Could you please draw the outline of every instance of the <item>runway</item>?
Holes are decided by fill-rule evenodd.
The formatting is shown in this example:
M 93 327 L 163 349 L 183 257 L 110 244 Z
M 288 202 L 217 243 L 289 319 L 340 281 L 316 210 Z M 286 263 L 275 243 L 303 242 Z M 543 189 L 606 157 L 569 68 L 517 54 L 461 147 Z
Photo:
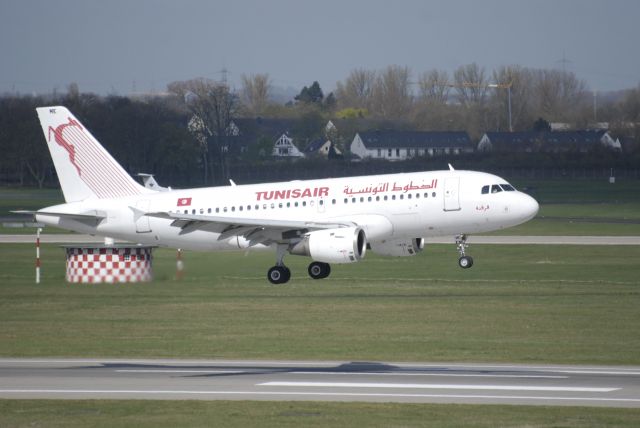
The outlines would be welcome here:
M 516 365 L 494 364 L 335 362 L 277 361 L 175 360 L 34 359 L 0 359 L 0 398 L 11 399 L 150 399 L 173 400 L 255 400 L 288 401 L 353 401 L 419 403 L 514 404 L 524 405 L 640 407 L 640 367 Z
M 640 245 L 640 236 L 532 236 L 514 235 L 506 236 L 478 235 L 469 236 L 468 244 L 504 244 L 515 245 L 519 244 L 528 245 Z M 81 244 L 94 243 L 104 243 L 104 239 L 100 237 L 76 234 L 43 234 L 41 237 L 41 243 L 68 244 L 79 243 Z M 35 243 L 35 235 L 24 235 L 14 234 L 12 235 L 0 235 L 0 243 Z M 454 244 L 456 239 L 452 236 L 450 237 L 445 237 L 425 238 L 426 244 Z

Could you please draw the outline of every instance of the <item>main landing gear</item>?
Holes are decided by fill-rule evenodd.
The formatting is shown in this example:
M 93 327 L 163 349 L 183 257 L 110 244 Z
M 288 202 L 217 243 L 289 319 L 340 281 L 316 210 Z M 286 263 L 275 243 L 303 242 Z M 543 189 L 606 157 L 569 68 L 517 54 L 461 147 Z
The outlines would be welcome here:
M 468 246 L 466 242 L 467 236 L 463 234 L 455 236 L 457 249 L 460 255 L 458 263 L 461 268 L 466 269 L 473 267 L 473 258 L 466 255 L 465 251 Z
M 289 281 L 291 276 L 291 272 L 289 268 L 284 265 L 283 260 L 287 250 L 288 246 L 283 244 L 277 246 L 276 265 L 272 267 L 268 270 L 267 279 L 273 284 L 283 284 Z M 331 266 L 327 263 L 314 261 L 308 265 L 308 273 L 311 278 L 316 279 L 323 279 L 329 276 L 331 272 Z

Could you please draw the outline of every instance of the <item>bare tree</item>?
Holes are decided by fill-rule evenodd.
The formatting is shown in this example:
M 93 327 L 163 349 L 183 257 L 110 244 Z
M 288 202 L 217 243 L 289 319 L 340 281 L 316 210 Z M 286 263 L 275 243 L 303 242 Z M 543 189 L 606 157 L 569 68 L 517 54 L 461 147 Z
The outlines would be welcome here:
M 186 81 L 171 82 L 168 86 L 168 90 L 178 96 L 183 100 L 186 107 L 193 115 L 190 125 L 190 130 L 202 146 L 204 163 L 205 183 L 223 183 L 229 178 L 228 163 L 229 142 L 228 133 L 229 125 L 237 110 L 238 106 L 237 96 L 230 91 L 228 86 L 209 79 L 199 78 Z
M 362 69 L 354 69 L 350 74 L 344 83 L 338 81 L 337 85 L 336 96 L 341 108 L 351 107 L 369 109 L 371 105 L 373 90 L 377 74 L 373 71 Z
M 474 63 L 461 66 L 454 71 L 454 80 L 459 102 L 464 106 L 477 105 L 483 105 L 486 100 L 487 89 L 488 82 L 485 75 L 485 69 Z
M 395 65 L 388 67 L 379 74 L 376 80 L 373 92 L 373 107 L 375 112 L 382 117 L 388 119 L 406 119 L 412 107 L 412 97 L 410 91 L 410 71 L 408 67 L 403 67 Z
M 534 74 L 535 84 L 535 97 L 536 107 L 541 116 L 566 121 L 577 121 L 580 112 L 584 111 L 584 107 L 588 101 L 587 94 L 587 87 L 585 82 L 577 78 L 574 73 L 558 70 L 537 70 Z
M 496 129 L 507 129 L 508 119 L 508 110 L 509 102 L 511 105 L 511 117 L 512 129 L 528 130 L 536 118 L 533 105 L 531 101 L 534 91 L 534 75 L 533 70 L 516 65 L 514 66 L 503 66 L 493 71 L 493 80 L 495 84 L 502 85 L 502 87 L 495 88 L 491 96 L 491 108 L 496 118 Z M 507 85 L 511 85 L 509 89 L 503 86 Z
M 418 83 L 422 100 L 432 103 L 446 103 L 448 99 L 450 90 L 451 88 L 449 84 L 449 77 L 447 72 L 434 69 L 427 72 L 422 73 L 419 78 Z
M 243 74 L 241 78 L 242 80 L 242 88 L 241 92 L 242 96 L 242 101 L 249 113 L 255 116 L 262 115 L 268 104 L 271 88 L 270 76 L 266 74 L 252 74 L 248 76 Z

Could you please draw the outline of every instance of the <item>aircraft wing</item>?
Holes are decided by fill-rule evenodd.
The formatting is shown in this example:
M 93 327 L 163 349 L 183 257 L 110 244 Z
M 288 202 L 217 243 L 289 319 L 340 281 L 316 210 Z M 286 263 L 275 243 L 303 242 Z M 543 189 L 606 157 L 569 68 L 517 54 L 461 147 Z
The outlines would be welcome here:
M 216 232 L 220 234 L 218 240 L 228 239 L 235 236 L 241 236 L 248 240 L 250 245 L 263 244 L 268 245 L 272 243 L 285 241 L 299 237 L 312 230 L 329 229 L 353 226 L 350 222 L 319 222 L 295 220 L 276 220 L 232 217 L 162 212 L 153 212 L 143 214 L 150 217 L 172 220 L 172 226 L 181 228 L 180 234 L 186 234 L 198 230 L 203 231 Z

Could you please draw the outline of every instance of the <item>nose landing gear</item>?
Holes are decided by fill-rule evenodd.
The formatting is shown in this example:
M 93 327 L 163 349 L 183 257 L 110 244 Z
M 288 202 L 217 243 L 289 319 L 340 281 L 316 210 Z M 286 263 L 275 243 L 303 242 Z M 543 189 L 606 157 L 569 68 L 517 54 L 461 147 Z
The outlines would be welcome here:
M 456 236 L 456 244 L 460 257 L 458 261 L 459 266 L 464 269 L 472 268 L 473 264 L 473 257 L 467 256 L 465 251 L 468 246 L 466 242 L 467 236 L 463 234 Z

